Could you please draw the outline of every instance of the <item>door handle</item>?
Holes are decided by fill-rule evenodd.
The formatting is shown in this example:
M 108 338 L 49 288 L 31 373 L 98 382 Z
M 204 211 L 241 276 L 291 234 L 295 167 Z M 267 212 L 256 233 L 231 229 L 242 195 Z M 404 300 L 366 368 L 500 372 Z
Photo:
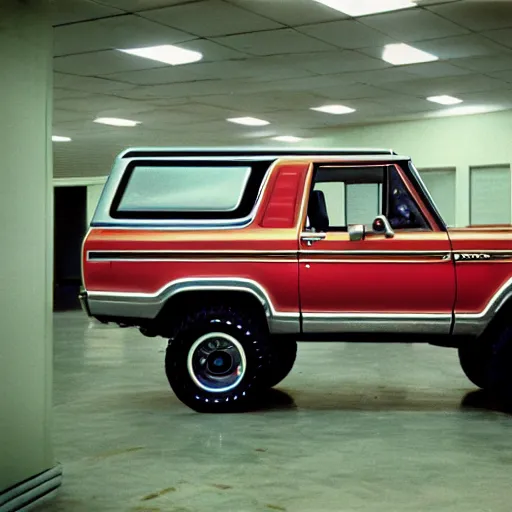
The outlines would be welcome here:
M 309 234 L 305 234 L 301 235 L 301 241 L 302 241 L 306 243 L 306 245 L 311 246 L 314 242 L 323 240 L 327 237 L 325 233 L 307 233 Z

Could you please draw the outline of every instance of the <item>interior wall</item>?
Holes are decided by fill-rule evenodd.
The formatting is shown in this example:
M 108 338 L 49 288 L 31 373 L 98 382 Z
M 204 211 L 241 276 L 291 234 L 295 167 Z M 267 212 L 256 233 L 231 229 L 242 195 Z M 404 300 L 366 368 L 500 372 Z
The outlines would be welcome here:
M 506 111 L 479 115 L 448 117 L 356 127 L 339 130 L 334 134 L 308 141 L 308 145 L 316 147 L 381 147 L 393 149 L 398 153 L 410 156 L 417 168 L 435 169 L 456 168 L 455 226 L 465 226 L 470 224 L 470 167 L 493 167 L 505 165 L 510 167 L 512 160 L 512 111 Z M 512 172 L 509 177 L 512 183 Z
M 86 220 L 87 226 L 90 224 L 103 189 L 104 185 L 103 183 L 99 184 L 93 184 L 87 186 L 87 207 Z

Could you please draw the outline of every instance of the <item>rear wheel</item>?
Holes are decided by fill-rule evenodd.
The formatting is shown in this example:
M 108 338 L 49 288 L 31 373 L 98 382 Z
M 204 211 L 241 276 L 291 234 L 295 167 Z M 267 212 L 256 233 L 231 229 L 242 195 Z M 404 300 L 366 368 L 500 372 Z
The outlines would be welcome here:
M 187 316 L 168 345 L 165 364 L 167 378 L 177 397 L 186 405 L 199 412 L 224 412 L 237 411 L 247 407 L 250 403 L 265 386 L 265 382 L 270 366 L 270 338 L 265 325 L 241 311 L 227 307 L 211 307 L 191 314 Z

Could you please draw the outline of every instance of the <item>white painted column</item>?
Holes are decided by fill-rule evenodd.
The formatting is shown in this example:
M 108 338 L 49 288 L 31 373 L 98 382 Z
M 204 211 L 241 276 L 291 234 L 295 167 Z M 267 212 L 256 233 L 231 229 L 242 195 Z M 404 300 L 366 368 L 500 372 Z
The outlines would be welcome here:
M 52 338 L 51 291 L 53 260 L 52 255 L 53 226 L 51 121 L 52 107 L 52 34 L 47 0 L 1 0 L 0 5 L 0 155 L 0 454 L 0 508 L 23 504 L 23 494 L 37 492 L 17 484 L 40 475 L 33 485 L 40 489 L 45 480 L 55 487 L 59 480 L 54 464 L 51 442 L 52 370 Z

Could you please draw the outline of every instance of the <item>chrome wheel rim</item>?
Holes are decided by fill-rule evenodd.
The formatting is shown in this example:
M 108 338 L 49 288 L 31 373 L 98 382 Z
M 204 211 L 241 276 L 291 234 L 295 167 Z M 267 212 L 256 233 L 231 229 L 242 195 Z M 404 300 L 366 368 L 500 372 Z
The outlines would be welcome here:
M 213 393 L 221 393 L 229 391 L 237 387 L 245 375 L 246 367 L 246 359 L 243 347 L 234 337 L 222 332 L 214 332 L 203 335 L 194 342 L 188 353 L 187 364 L 189 375 L 197 386 L 206 391 Z

